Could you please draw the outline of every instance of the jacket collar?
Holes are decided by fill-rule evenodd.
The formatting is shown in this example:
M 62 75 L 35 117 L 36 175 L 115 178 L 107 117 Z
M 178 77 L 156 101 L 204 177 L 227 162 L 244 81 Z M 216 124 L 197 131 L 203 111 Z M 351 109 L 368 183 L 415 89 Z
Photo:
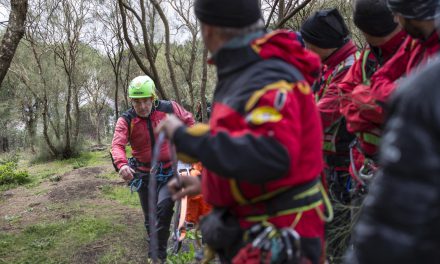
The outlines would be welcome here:
M 398 33 L 392 38 L 382 45 L 378 47 L 372 47 L 371 45 L 371 50 L 374 55 L 377 59 L 380 65 L 382 65 L 392 57 L 397 51 L 408 36 L 406 32 L 402 30 Z
M 350 40 L 350 41 L 330 55 L 323 63 L 329 68 L 327 69 L 332 69 L 336 67 L 350 56 L 356 53 L 357 49 L 356 45 L 354 44 L 352 40 Z

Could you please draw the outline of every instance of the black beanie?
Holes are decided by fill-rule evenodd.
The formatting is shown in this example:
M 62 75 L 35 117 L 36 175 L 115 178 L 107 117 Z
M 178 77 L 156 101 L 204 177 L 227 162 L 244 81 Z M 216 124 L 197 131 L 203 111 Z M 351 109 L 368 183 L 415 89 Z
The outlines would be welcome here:
M 202 22 L 214 26 L 238 28 L 245 27 L 257 22 L 262 16 L 260 5 L 258 0 L 196 0 L 195 5 L 195 13 L 197 18 Z
M 398 24 L 394 22 L 394 18 L 391 12 L 387 6 L 386 0 L 356 0 L 354 6 L 353 16 L 355 25 L 362 31 L 372 36 L 381 37 L 386 36 L 395 30 Z
M 300 31 L 302 36 L 305 41 L 314 45 L 320 48 L 339 48 L 343 46 L 348 40 L 349 31 L 342 17 L 337 9 L 329 9 L 316 12 L 304 22 L 302 26 Z
M 388 0 L 388 6 L 392 12 L 398 13 L 404 17 L 408 19 L 425 20 L 430 20 L 434 19 L 439 16 L 439 12 L 440 2 L 439 0 Z

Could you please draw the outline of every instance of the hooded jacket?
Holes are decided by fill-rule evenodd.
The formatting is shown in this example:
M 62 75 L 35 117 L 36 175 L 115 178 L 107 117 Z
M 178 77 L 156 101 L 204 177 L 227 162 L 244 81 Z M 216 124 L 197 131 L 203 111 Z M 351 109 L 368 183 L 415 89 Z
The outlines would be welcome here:
M 310 86 L 316 80 L 320 70 L 319 58 L 314 54 L 304 49 L 297 40 L 295 33 L 286 31 L 275 31 L 268 34 L 258 32 L 233 39 L 223 46 L 211 59 L 217 67 L 218 83 L 215 90 L 213 108 L 209 126 L 197 125 L 191 128 L 180 127 L 173 136 L 180 158 L 199 159 L 207 169 L 202 176 L 202 193 L 208 202 L 217 207 L 226 207 L 239 218 L 241 226 L 245 228 L 251 225 L 245 218 L 256 211 L 264 213 L 266 204 L 264 199 L 253 207 L 246 206 L 246 201 L 268 194 L 318 180 L 323 167 L 322 152 L 322 128 Z M 307 237 L 323 237 L 323 222 L 315 208 L 304 212 L 296 228 L 300 235 Z M 294 221 L 296 213 L 269 218 L 268 221 L 279 227 L 290 226 Z

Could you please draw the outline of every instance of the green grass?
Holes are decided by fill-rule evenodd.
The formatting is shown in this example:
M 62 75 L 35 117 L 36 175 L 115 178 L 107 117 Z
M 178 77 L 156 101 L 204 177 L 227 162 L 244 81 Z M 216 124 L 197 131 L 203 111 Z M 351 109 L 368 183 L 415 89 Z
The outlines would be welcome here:
M 194 261 L 195 255 L 195 249 L 193 244 L 191 243 L 189 243 L 189 250 L 186 252 L 182 252 L 182 249 L 177 255 L 169 254 L 168 253 L 167 263 L 170 264 L 182 264 L 195 263 L 195 259 Z
M 110 173 L 108 173 L 100 174 L 95 177 L 98 178 L 112 180 L 116 180 L 120 178 L 119 174 L 114 171 Z
M 79 157 L 69 159 L 61 160 L 56 160 L 44 163 L 40 163 L 20 162 L 20 167 L 22 167 L 28 171 L 30 175 L 31 182 L 25 186 L 28 188 L 32 188 L 38 186 L 43 180 L 52 178 L 54 176 L 58 176 L 79 168 L 97 166 L 101 165 L 105 165 L 111 162 L 108 152 L 104 151 L 97 152 L 86 152 L 82 153 Z M 11 188 L 16 186 L 8 186 L 7 189 Z
M 16 234 L 8 233 L 10 234 L 0 233 L 0 263 L 69 263 L 74 252 L 84 245 L 102 239 L 108 234 L 112 232 L 120 232 L 124 227 L 120 225 L 115 225 L 111 219 L 99 219 L 83 217 L 79 217 L 68 220 L 47 223 L 43 223 L 29 226 L 20 233 Z
M 30 182 L 24 185 L 26 188 L 33 188 L 37 186 L 46 179 L 51 179 L 55 176 L 60 176 L 75 169 L 107 165 L 111 163 L 111 159 L 108 150 L 103 151 L 87 152 L 82 152 L 79 156 L 74 158 L 61 160 L 54 160 L 40 163 L 32 160 L 33 156 L 29 153 L 2 155 L 0 157 L 0 161 L 7 161 L 12 159 L 17 160 L 18 158 L 18 169 L 28 171 Z M 99 178 L 116 179 L 119 177 L 116 173 L 107 173 L 109 174 L 100 175 Z M 0 191 L 3 191 L 17 187 L 17 184 L 5 184 L 0 187 Z M 127 147 L 127 152 L 129 156 L 131 152 L 130 147 Z
M 112 249 L 102 256 L 100 258 L 98 261 L 99 264 L 104 264 L 123 263 L 127 263 L 126 260 L 127 255 L 129 255 L 129 253 L 126 248 L 122 245 L 114 245 Z
M 105 197 L 109 199 L 114 200 L 124 205 L 134 208 L 139 208 L 140 204 L 139 199 L 137 193 L 135 193 L 131 194 L 130 189 L 127 187 L 126 187 L 106 185 L 102 187 L 102 191 Z

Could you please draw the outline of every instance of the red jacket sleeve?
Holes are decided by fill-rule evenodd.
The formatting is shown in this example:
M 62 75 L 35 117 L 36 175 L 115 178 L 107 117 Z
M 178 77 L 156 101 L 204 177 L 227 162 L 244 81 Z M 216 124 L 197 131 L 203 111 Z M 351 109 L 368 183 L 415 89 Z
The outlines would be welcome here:
M 125 119 L 121 117 L 117 121 L 116 125 L 114 135 L 112 142 L 111 152 L 114 163 L 119 170 L 123 165 L 124 165 L 128 163 L 126 155 L 126 151 L 125 148 L 128 143 L 129 131 L 128 125 Z
M 320 113 L 321 118 L 323 127 L 324 130 L 331 126 L 335 122 L 339 119 L 341 115 L 339 110 L 340 102 L 340 95 L 338 89 L 334 84 L 340 82 L 344 77 L 347 73 L 349 68 L 338 73 L 332 80 L 321 99 L 318 101 L 317 106 Z
M 371 92 L 376 101 L 380 103 L 386 103 L 389 97 L 396 88 L 395 82 L 404 75 L 411 56 L 411 54 L 413 39 L 408 37 L 393 57 L 382 66 L 371 78 Z
M 367 85 L 361 84 L 355 87 L 351 95 L 351 102 L 345 109 L 345 114 L 347 122 L 347 130 L 352 133 L 359 132 L 365 132 L 369 131 L 372 127 L 372 123 L 378 124 L 377 117 L 382 116 L 383 112 L 382 108 L 377 105 L 374 98 L 371 94 L 371 87 Z
M 341 113 L 344 114 L 344 109 L 347 105 L 351 103 L 351 94 L 355 87 L 363 82 L 362 69 L 362 60 L 358 58 L 354 63 L 349 69 L 345 75 L 340 82 L 335 82 L 330 86 L 337 86 L 331 89 L 337 89 L 340 96 L 340 105 Z M 360 58 L 363 58 L 365 49 L 360 56 Z
M 195 121 L 192 114 L 177 103 L 173 101 L 171 101 L 173 106 L 174 114 L 187 126 L 193 126 L 195 123 Z

